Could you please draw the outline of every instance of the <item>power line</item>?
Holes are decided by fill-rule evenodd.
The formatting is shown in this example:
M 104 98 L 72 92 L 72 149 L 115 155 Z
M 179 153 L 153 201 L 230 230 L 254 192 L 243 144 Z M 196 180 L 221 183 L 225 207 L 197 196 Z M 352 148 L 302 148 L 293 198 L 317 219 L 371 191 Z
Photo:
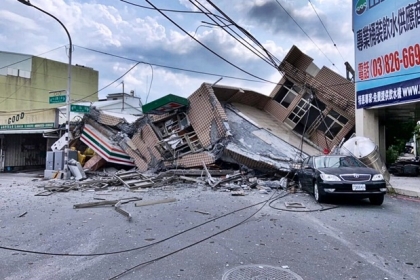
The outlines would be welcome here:
M 165 9 L 161 9 L 161 11 L 167 12 L 184 13 L 190 13 L 201 14 L 201 12 L 195 11 L 183 10 Z M 141 5 L 124 0 L 119 0 L 122 2 L 138 7 L 151 10 L 156 10 L 155 8 L 147 6 Z
M 12 63 L 11 64 L 0 67 L 0 69 L 8 68 L 9 67 L 22 62 L 32 59 L 34 56 L 34 55 L 30 55 L 30 57 L 16 62 Z M 54 51 L 59 49 L 63 47 L 64 47 L 66 46 L 61 46 L 56 48 L 40 54 L 39 55 L 35 55 L 35 58 L 36 57 L 40 57 L 40 56 Z
M 187 14 L 203 14 L 203 13 L 204 12 L 198 11 L 181 10 L 167 9 L 158 9 L 164 12 L 184 13 Z M 121 0 L 120 1 L 137 7 L 145 9 L 153 10 L 158 11 L 155 8 L 138 4 L 130 2 L 131 1 Z M 204 13 L 204 14 L 210 14 L 214 16 L 223 20 L 227 20 L 218 15 L 213 14 L 210 12 L 207 13 Z
M 276 1 L 278 4 L 295 23 L 301 30 L 312 42 L 319 50 L 330 62 L 338 71 L 340 71 L 336 65 L 332 61 L 322 50 L 315 42 L 303 29 L 290 13 L 286 10 L 282 4 L 277 0 Z
M 269 82 L 271 82 L 263 78 L 257 76 L 245 70 L 231 62 L 226 59 L 214 51 L 198 40 L 196 39 L 178 24 L 159 9 L 148 0 L 144 0 L 154 8 L 162 15 L 166 18 L 173 24 L 176 26 L 191 38 L 212 53 L 230 65 L 239 70 L 255 78 L 259 79 L 263 81 Z
M 15 251 L 25 253 L 29 253 L 33 254 L 54 256 L 73 257 L 84 257 L 97 256 L 112 255 L 130 252 L 139 250 L 147 248 L 164 242 L 200 227 L 207 224 L 233 214 L 259 205 L 267 202 L 272 199 L 277 199 L 281 197 L 270 198 L 270 199 L 237 209 L 222 215 L 216 217 L 206 221 L 187 229 L 160 240 L 146 245 L 127 249 L 115 251 L 96 253 L 83 254 L 81 253 L 54 253 L 41 251 L 29 250 L 22 249 L 3 246 L 0 246 L 0 249 L 11 251 Z
M 241 221 L 233 225 L 226 228 L 206 237 L 199 240 L 169 253 L 151 260 L 143 262 L 130 268 L 115 276 L 109 279 L 110 280 L 118 279 L 120 277 L 142 266 L 153 263 L 185 250 L 201 243 L 223 233 L 228 231 L 241 225 L 248 221 L 258 213 L 272 200 L 276 200 L 280 198 L 284 197 L 288 195 L 288 193 L 274 197 L 275 192 L 274 191 L 270 198 L 258 204 L 264 204 L 249 216 Z
M 164 68 L 181 71 L 198 74 L 220 77 L 239 80 L 253 82 L 262 83 L 267 82 L 273 84 L 278 84 L 278 83 L 270 81 L 253 80 L 253 79 L 242 78 L 214 73 L 187 69 L 183 68 L 164 65 L 160 64 L 152 63 L 145 62 L 130 58 L 102 51 L 89 48 L 81 46 L 75 45 L 77 47 L 94 52 L 118 58 L 134 62 L 138 62 L 151 65 L 154 66 Z
M 313 9 L 322 25 L 324 28 L 324 29 L 328 35 L 332 42 L 334 46 L 337 50 L 341 57 L 343 61 L 344 63 L 345 61 L 345 60 L 343 56 L 339 50 L 336 44 L 332 38 L 329 32 L 323 22 L 316 10 L 312 2 L 310 1 L 312 0 L 308 0 Z
M 229 22 L 235 26 L 243 33 L 253 42 L 258 46 L 267 54 L 268 58 L 271 62 L 273 67 L 275 67 L 278 71 L 278 65 L 281 61 L 278 59 L 271 53 L 252 35 L 246 30 L 240 26 L 234 21 L 216 5 L 211 1 L 210 0 L 206 0 L 208 3 L 226 18 Z M 204 7 L 201 3 L 200 5 Z M 190 0 L 189 1 L 192 3 L 192 1 Z M 237 34 L 239 36 L 236 32 L 233 33 Z
M 236 27 L 244 33 L 246 34 L 247 31 L 237 24 L 226 15 L 223 16 L 228 20 L 229 24 L 224 24 L 219 18 L 218 20 L 224 25 L 220 25 L 217 21 L 208 15 L 210 14 L 205 13 L 209 19 L 214 22 L 213 26 L 219 27 L 221 28 L 238 42 L 257 56 L 274 68 L 278 70 L 278 66 L 269 55 L 267 59 L 261 51 L 257 49 L 230 27 L 232 25 Z M 192 4 L 196 6 L 199 10 L 203 11 L 202 9 L 208 10 L 204 5 L 199 2 L 195 3 L 191 0 L 189 0 Z M 251 40 L 264 50 L 264 47 L 254 38 L 250 38 Z M 236 35 L 235 36 L 226 29 L 228 29 Z M 198 7 L 197 4 L 198 4 L 203 8 Z M 237 35 L 241 40 L 236 37 Z

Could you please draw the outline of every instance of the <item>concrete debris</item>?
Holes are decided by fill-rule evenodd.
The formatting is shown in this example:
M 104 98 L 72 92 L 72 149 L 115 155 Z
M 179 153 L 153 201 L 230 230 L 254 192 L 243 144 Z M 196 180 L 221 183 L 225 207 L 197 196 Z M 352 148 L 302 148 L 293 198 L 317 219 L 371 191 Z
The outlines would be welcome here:
M 284 203 L 286 208 L 306 208 L 306 207 L 303 203 L 297 202 L 286 202 Z
M 56 192 L 66 192 L 71 190 L 90 191 L 102 193 L 120 189 L 136 192 L 149 188 L 159 188 L 170 191 L 176 190 L 176 184 L 188 184 L 214 190 L 229 192 L 233 196 L 241 196 L 254 189 L 261 193 L 268 193 L 275 189 L 294 190 L 294 169 L 308 154 L 298 148 L 298 143 L 291 144 L 272 132 L 276 129 L 265 126 L 275 124 L 267 110 L 263 110 L 270 98 L 251 91 L 204 83 L 192 94 L 187 98 L 170 95 L 143 105 L 143 115 L 139 116 L 116 114 L 93 107 L 74 128 L 71 132 L 74 138 L 70 146 L 78 154 L 78 160 L 70 159 L 68 163 L 73 181 L 62 180 L 59 171 L 44 186 L 44 191 L 36 195 L 43 196 L 50 195 Z M 259 122 L 261 114 L 265 114 L 271 121 Z M 129 218 L 128 213 L 115 209 Z
M 282 140 L 269 131 L 263 128 L 256 122 L 222 97 L 222 93 L 231 88 L 204 84 L 186 99 L 178 96 L 169 95 L 144 105 L 145 115 L 139 116 L 136 121 L 126 122 L 133 115 L 116 115 L 93 107 L 84 117 L 81 125 L 76 126 L 77 131 L 73 131 L 73 135 L 79 135 L 74 141 L 78 141 L 94 151 L 95 155 L 85 162 L 84 169 L 95 171 L 108 164 L 115 164 L 135 167 L 141 173 L 148 171 L 163 172 L 173 169 L 181 169 L 202 168 L 205 173 L 204 181 L 211 185 L 218 183 L 210 172 L 212 168 L 222 169 L 221 165 L 233 167 L 238 170 L 245 169 L 251 169 L 266 173 L 279 173 L 285 175 L 291 170 L 291 166 L 297 157 L 303 158 L 307 156 L 294 146 Z M 251 106 L 252 100 L 256 98 L 256 93 L 240 90 L 235 92 L 235 101 Z M 261 102 L 266 101 L 266 97 L 261 96 Z

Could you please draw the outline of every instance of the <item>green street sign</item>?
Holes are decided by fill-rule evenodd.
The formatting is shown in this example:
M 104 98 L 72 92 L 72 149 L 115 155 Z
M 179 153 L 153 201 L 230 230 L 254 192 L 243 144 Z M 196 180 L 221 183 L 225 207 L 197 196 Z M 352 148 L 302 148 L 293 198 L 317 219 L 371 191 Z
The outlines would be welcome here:
M 66 101 L 66 95 L 61 95 L 57 96 L 50 96 L 49 99 L 49 104 L 61 103 L 65 103 Z
M 71 105 L 70 107 L 70 111 L 73 112 L 85 113 L 89 113 L 90 111 L 90 106 L 80 105 Z

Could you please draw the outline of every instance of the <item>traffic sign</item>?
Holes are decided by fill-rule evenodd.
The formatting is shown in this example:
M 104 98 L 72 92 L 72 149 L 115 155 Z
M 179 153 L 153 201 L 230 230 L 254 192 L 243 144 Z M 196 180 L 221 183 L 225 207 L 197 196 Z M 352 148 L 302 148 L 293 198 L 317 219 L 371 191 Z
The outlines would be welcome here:
M 57 96 L 50 96 L 49 99 L 49 104 L 62 103 L 66 102 L 66 95 L 59 95 Z
M 73 103 L 70 107 L 70 111 L 73 112 L 85 113 L 89 113 L 90 111 L 90 106 L 80 105 L 73 105 Z

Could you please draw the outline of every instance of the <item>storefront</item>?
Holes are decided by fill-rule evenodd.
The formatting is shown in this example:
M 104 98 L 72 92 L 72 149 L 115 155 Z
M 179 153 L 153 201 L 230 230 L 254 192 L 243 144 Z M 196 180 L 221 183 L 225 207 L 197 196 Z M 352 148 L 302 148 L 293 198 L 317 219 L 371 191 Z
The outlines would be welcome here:
M 12 171 L 21 169 L 25 169 L 33 167 L 45 167 L 45 162 L 46 152 L 49 146 L 59 138 L 59 131 L 57 128 L 57 109 L 50 109 L 45 110 L 25 111 L 13 113 L 0 113 L 0 171 Z

